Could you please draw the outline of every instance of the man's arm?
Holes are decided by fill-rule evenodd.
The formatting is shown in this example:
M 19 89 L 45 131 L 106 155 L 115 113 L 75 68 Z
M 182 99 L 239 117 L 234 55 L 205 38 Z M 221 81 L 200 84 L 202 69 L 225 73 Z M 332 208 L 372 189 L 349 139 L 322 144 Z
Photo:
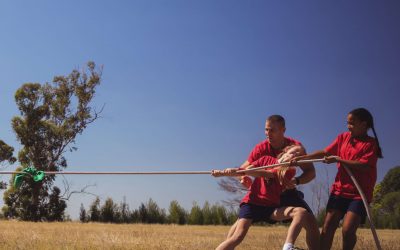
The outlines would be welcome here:
M 300 184 L 304 184 L 308 183 L 313 180 L 316 176 L 315 168 L 313 164 L 311 163 L 306 163 L 304 164 L 300 164 L 299 166 L 303 173 L 300 176 L 296 177 L 299 183 Z
M 292 178 L 286 186 L 287 189 L 292 189 L 296 187 L 297 185 L 309 183 L 311 181 L 316 177 L 316 172 L 313 163 L 309 163 L 297 164 L 297 161 L 302 160 L 309 159 L 313 159 L 321 156 L 325 156 L 327 152 L 321 151 L 317 151 L 313 153 L 308 155 L 296 156 L 298 157 L 293 158 L 291 162 L 295 164 L 293 165 L 298 165 L 302 171 L 302 174 L 296 177 Z
M 240 169 L 247 169 L 252 167 L 252 165 L 246 160 L 240 167 Z

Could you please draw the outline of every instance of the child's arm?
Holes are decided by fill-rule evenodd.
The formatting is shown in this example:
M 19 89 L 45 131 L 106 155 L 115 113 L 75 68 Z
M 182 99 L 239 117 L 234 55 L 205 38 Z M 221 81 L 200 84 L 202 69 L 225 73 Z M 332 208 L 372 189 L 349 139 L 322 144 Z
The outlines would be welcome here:
M 320 158 L 328 156 L 330 156 L 331 155 L 324 150 L 320 150 L 313 152 L 313 153 L 300 156 L 294 157 L 291 162 L 292 162 L 292 165 L 298 165 L 297 162 L 301 160 L 307 160 Z
M 250 176 L 257 177 L 263 177 L 268 179 L 276 177 L 274 176 L 276 175 L 272 172 L 268 170 L 257 170 L 247 173 L 246 174 Z
M 315 151 L 314 153 L 307 155 L 295 157 L 291 162 L 291 165 L 298 165 L 297 162 L 298 161 L 302 160 L 315 159 L 324 157 L 324 163 L 330 164 L 332 163 L 339 162 L 349 167 L 350 169 L 355 170 L 366 170 L 369 168 L 369 164 L 365 162 L 361 161 L 347 160 L 345 160 L 337 156 L 332 155 L 324 150 L 318 150 L 320 151 Z
M 329 164 L 332 163 L 338 162 L 348 167 L 352 170 L 359 171 L 365 171 L 369 169 L 370 165 L 367 163 L 359 161 L 349 160 L 345 160 L 337 156 L 328 156 L 327 158 L 326 156 L 324 162 Z
M 247 169 L 251 168 L 256 167 L 266 166 L 278 163 L 278 160 L 275 158 L 271 156 L 264 156 L 259 159 L 253 162 L 252 163 Z M 272 178 L 276 177 L 275 176 L 272 172 L 268 170 L 264 170 L 260 169 L 261 170 L 257 170 L 247 173 L 246 174 L 246 175 L 256 177 Z

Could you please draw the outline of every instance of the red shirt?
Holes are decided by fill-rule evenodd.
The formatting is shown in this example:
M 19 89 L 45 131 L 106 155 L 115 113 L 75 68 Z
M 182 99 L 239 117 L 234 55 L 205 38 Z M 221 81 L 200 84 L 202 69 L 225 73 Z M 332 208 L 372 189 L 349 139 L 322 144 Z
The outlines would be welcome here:
M 325 150 L 329 154 L 338 156 L 343 159 L 356 161 L 369 165 L 368 169 L 363 171 L 351 171 L 359 183 L 369 202 L 372 200 L 373 192 L 377 177 L 377 165 L 376 142 L 375 138 L 369 137 L 361 139 L 352 137 L 350 132 L 346 132 L 339 135 Z M 338 171 L 334 182 L 331 188 L 331 193 L 345 198 L 354 199 L 361 199 L 359 192 L 344 168 L 341 163 L 337 163 Z
M 271 179 L 267 182 L 264 177 L 256 177 L 251 186 L 249 191 L 242 200 L 242 203 L 249 203 L 257 205 L 268 206 L 279 206 L 280 200 L 280 195 L 284 189 L 284 188 L 279 182 L 277 178 Z M 250 154 L 248 158 L 249 163 L 256 167 L 261 166 L 265 166 L 274 164 L 278 163 L 277 157 L 283 150 L 274 150 L 267 139 L 261 143 L 257 144 Z M 294 168 L 292 168 L 286 172 L 284 178 L 288 180 L 292 179 L 296 172 Z M 295 144 L 297 145 L 301 145 L 301 143 L 293 139 L 289 138 L 285 138 L 287 145 Z M 275 175 L 276 175 L 278 169 L 272 169 Z
M 283 151 L 281 150 L 277 150 L 273 149 L 268 140 L 266 140 L 262 142 L 258 144 L 257 144 L 251 152 L 248 158 L 248 162 L 252 163 L 253 162 L 259 159 L 263 156 L 271 156 L 275 158 Z M 300 145 L 302 144 L 298 141 L 291 138 L 286 138 L 285 136 L 285 142 L 286 146 L 293 145 L 291 144 Z

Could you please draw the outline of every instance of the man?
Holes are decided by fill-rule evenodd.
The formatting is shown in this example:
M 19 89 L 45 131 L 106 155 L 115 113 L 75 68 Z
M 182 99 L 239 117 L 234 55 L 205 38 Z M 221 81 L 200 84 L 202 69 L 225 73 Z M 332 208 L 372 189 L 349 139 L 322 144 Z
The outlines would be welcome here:
M 245 162 L 241 165 L 240 169 L 247 169 L 251 164 L 253 162 L 264 156 L 270 156 L 276 159 L 283 149 L 292 144 L 301 145 L 301 143 L 291 138 L 285 137 L 286 128 L 285 125 L 285 119 L 279 115 L 273 115 L 267 118 L 265 126 L 265 134 L 267 138 L 266 140 L 256 145 Z M 305 208 L 308 212 L 312 213 L 312 211 L 308 205 L 304 200 L 304 194 L 296 189 L 296 186 L 302 184 L 306 184 L 315 178 L 315 169 L 312 163 L 299 165 L 299 166 L 303 173 L 299 176 L 293 178 L 287 186 L 287 190 L 281 195 L 281 205 L 288 205 L 297 206 Z M 247 188 L 249 186 L 251 179 L 246 176 L 241 176 L 241 181 Z

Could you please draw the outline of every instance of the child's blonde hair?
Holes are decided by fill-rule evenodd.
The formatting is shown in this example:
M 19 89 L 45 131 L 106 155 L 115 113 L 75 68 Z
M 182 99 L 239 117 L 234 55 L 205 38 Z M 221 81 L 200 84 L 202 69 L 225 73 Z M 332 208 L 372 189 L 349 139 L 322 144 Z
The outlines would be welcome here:
M 305 150 L 303 146 L 301 145 L 291 144 L 283 149 L 282 154 L 281 152 L 278 156 L 278 162 L 281 163 L 288 162 L 294 158 L 294 157 L 305 154 Z M 285 183 L 285 175 L 288 170 L 296 169 L 294 167 L 286 166 L 281 166 L 277 172 L 277 177 L 280 184 L 280 185 L 284 185 Z

